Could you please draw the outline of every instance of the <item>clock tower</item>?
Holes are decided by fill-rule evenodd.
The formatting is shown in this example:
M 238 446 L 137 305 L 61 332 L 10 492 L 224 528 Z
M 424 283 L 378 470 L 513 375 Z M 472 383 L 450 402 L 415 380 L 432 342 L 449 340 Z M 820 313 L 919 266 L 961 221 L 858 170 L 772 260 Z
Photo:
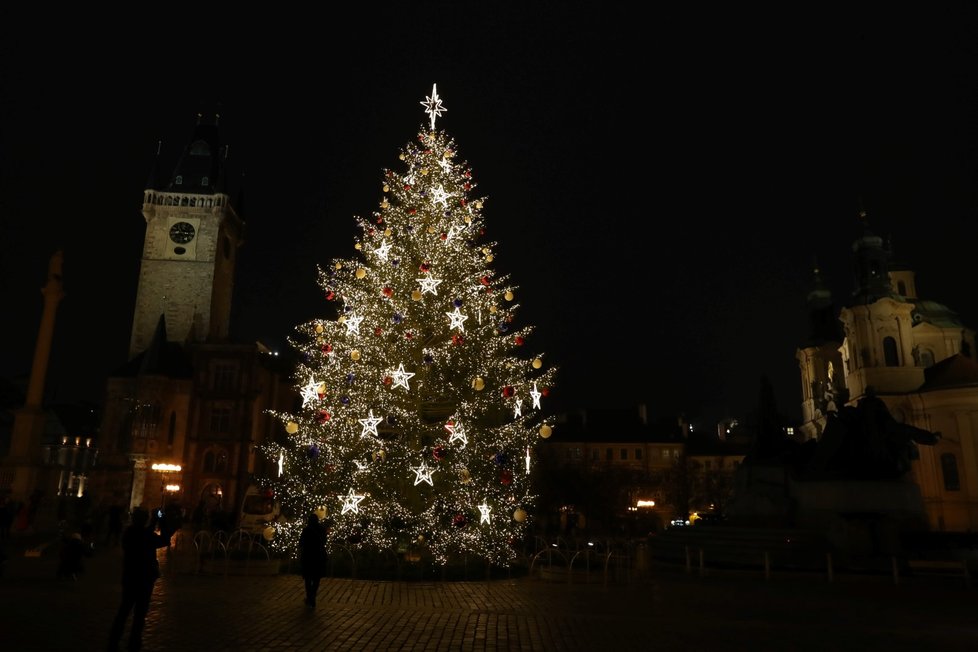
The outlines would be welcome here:
M 243 222 L 235 211 L 226 192 L 224 168 L 227 150 L 222 148 L 219 139 L 217 119 L 212 123 L 205 123 L 199 117 L 189 145 L 185 149 L 168 182 L 160 185 L 153 174 L 145 191 L 142 212 L 146 221 L 146 227 L 129 352 L 130 360 L 149 348 L 161 315 L 165 317 L 168 340 L 176 342 L 217 342 L 226 340 L 228 335 L 235 265 L 238 247 L 243 243 Z

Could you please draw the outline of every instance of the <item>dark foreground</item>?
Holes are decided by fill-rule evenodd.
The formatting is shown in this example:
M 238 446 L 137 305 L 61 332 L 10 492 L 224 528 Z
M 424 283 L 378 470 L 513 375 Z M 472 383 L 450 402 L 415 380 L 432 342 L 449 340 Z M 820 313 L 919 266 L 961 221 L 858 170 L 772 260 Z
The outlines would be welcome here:
M 533 578 L 463 582 L 324 579 L 314 612 L 303 605 L 302 579 L 288 574 L 261 577 L 179 574 L 163 560 L 164 576 L 157 584 L 144 638 L 144 651 L 218 651 L 383 650 L 558 650 L 607 651 L 650 650 L 790 650 L 973 651 L 978 649 L 978 590 L 949 577 L 904 578 L 899 585 L 883 576 L 835 576 L 833 583 L 815 575 L 774 575 L 768 580 L 757 574 L 710 571 L 704 576 L 667 565 L 653 565 L 644 576 L 622 583 L 603 583 L 600 576 L 571 583 Z M 102 651 L 118 599 L 119 551 L 102 549 L 87 561 L 87 571 L 77 582 L 55 579 L 55 558 L 8 558 L 0 584 L 0 649 L 18 652 L 39 650 Z

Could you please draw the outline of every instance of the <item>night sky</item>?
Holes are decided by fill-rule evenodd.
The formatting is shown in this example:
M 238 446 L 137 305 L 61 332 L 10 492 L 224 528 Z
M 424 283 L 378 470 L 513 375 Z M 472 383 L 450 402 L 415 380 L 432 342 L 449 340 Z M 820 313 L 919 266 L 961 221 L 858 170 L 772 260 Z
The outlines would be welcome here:
M 815 259 L 841 302 L 851 293 L 849 246 L 859 233 L 858 211 L 865 207 L 874 232 L 891 238 L 899 259 L 916 269 L 920 296 L 949 305 L 971 326 L 978 326 L 978 192 L 978 14 L 966 3 L 925 10 L 769 13 L 697 7 L 639 14 L 594 3 L 491 3 L 496 8 L 464 9 L 458 3 L 407 3 L 398 10 L 352 11 L 329 21 L 298 13 L 281 18 L 195 14 L 84 28 L 65 15 L 59 24 L 0 15 L 0 290 L 2 294 L 0 377 L 25 376 L 30 370 L 48 257 L 63 246 L 66 298 L 61 302 L 48 387 L 56 401 L 100 400 L 106 375 L 126 361 L 144 228 L 140 202 L 160 139 L 162 168 L 167 176 L 193 132 L 197 114 L 219 113 L 233 199 L 243 189 L 246 242 L 240 254 L 232 330 L 235 338 L 281 347 L 296 324 L 325 312 L 315 264 L 353 255 L 354 215 L 367 215 L 378 205 L 383 168 L 398 166 L 397 153 L 428 120 L 420 104 L 436 82 L 447 111 L 437 124 L 454 138 L 484 197 L 487 237 L 498 242 L 494 267 L 519 284 L 520 319 L 538 327 L 528 344 L 561 368 L 549 408 L 647 406 L 654 417 L 682 412 L 694 420 L 744 415 L 756 406 L 760 377 L 770 377 L 781 412 L 798 417 L 801 392 L 795 353 L 808 334 L 805 300 Z

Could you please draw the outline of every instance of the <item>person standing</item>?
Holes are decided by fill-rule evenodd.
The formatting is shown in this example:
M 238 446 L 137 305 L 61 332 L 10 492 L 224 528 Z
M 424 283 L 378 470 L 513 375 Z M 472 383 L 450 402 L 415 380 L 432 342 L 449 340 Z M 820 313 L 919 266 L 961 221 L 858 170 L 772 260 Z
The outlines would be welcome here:
M 138 508 L 131 514 L 131 522 L 122 535 L 121 541 L 123 557 L 121 601 L 111 627 L 108 649 L 115 652 L 118 648 L 128 616 L 132 612 L 132 621 L 127 649 L 131 652 L 140 650 L 142 645 L 142 634 L 154 586 L 160 574 L 157 550 L 168 545 L 173 533 L 166 526 L 165 521 L 159 523 L 155 518 L 147 525 L 150 516 L 145 509 Z
M 315 608 L 316 600 L 321 578 L 326 575 L 328 558 L 326 530 L 315 513 L 309 513 L 308 522 L 301 532 L 299 541 L 300 569 L 304 581 L 305 593 L 305 603 L 308 607 Z

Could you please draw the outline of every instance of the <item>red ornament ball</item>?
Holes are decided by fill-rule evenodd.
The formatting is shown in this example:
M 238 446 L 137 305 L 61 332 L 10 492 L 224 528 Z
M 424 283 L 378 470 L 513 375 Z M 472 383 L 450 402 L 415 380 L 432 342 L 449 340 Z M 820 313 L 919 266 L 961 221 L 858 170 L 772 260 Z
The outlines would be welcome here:
M 436 460 L 441 461 L 445 458 L 446 454 L 446 449 L 442 446 L 435 446 L 432 451 L 433 456 Z
M 505 386 L 502 390 L 503 396 L 508 398 L 514 396 L 516 390 L 511 386 Z
M 331 344 L 328 343 L 321 346 L 321 350 L 323 354 L 330 354 L 333 350 L 333 348 Z
M 389 376 L 385 376 L 383 379 L 383 383 L 386 385 L 391 385 L 393 379 Z
M 374 331 L 375 336 L 380 337 L 382 334 L 382 330 L 380 327 L 376 327 Z
M 500 472 L 500 482 L 505 486 L 509 486 L 512 482 L 513 478 L 512 473 L 509 469 L 505 469 Z
M 384 295 L 385 296 L 389 298 L 392 297 L 393 293 L 393 289 L 389 286 L 385 286 L 382 291 Z
M 520 336 L 516 336 L 514 339 L 514 343 L 518 346 L 522 346 L 525 342 L 524 338 Z
M 325 296 L 326 300 L 330 301 L 335 299 L 335 293 L 332 291 L 328 291 Z
M 467 523 L 467 519 L 465 515 L 461 513 L 458 513 L 453 516 L 452 521 L 452 525 L 459 528 L 464 527 Z
M 316 417 L 316 421 L 320 424 L 322 424 L 329 420 L 331 416 L 329 412 L 325 410 L 320 410 Z
M 452 337 L 452 341 L 454 345 L 460 345 L 464 343 L 464 338 L 461 336 L 457 334 L 453 334 Z

